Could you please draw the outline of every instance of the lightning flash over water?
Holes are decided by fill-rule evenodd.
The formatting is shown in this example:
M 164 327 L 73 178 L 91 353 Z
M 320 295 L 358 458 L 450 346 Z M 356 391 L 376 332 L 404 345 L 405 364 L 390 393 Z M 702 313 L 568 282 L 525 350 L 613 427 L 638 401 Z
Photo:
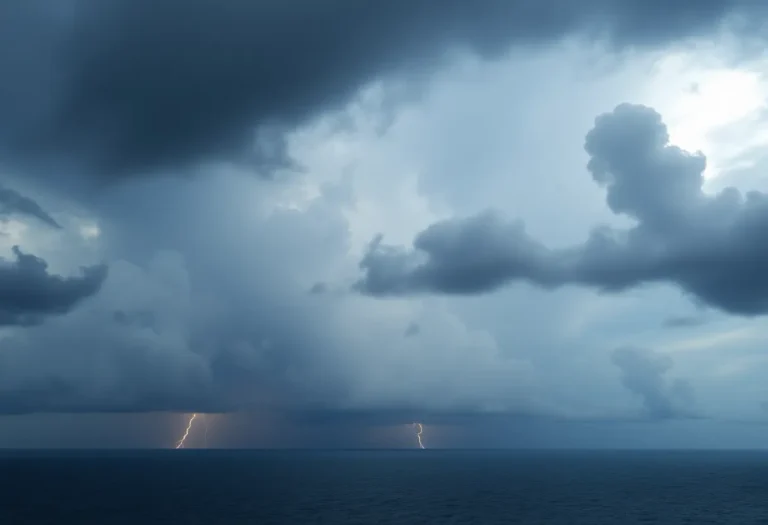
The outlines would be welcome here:
M 175 448 L 180 449 L 185 447 L 185 442 L 187 439 L 194 424 L 195 419 L 197 418 L 199 414 L 193 413 L 188 420 L 186 428 L 184 433 L 180 440 L 176 444 Z M 207 430 L 207 424 L 206 427 Z
M 413 423 L 413 426 L 417 428 L 416 437 L 417 437 L 418 445 L 421 449 L 425 449 L 425 447 L 422 442 L 423 426 L 421 423 Z

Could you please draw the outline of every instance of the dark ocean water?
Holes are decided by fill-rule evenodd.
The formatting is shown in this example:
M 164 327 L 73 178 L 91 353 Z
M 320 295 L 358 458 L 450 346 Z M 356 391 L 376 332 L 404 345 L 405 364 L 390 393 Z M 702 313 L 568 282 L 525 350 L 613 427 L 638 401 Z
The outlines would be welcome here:
M 697 524 L 768 524 L 768 452 L 464 452 L 436 451 L 334 452 L 181 452 L 0 453 L 0 525 L 45 524 L 184 524 L 418 524 Z

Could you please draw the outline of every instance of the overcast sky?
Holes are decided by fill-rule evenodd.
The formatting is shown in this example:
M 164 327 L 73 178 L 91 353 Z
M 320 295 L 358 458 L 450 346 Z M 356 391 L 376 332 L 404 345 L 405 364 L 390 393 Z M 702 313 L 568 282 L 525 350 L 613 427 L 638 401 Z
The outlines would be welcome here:
M 422 422 L 427 447 L 764 447 L 768 430 L 768 272 L 768 61 L 761 56 L 765 5 L 741 0 L 402 0 L 385 2 L 273 0 L 27 0 L 0 4 L 0 440 L 0 447 L 173 447 L 192 413 L 207 413 L 194 422 L 188 447 L 415 447 L 415 422 Z

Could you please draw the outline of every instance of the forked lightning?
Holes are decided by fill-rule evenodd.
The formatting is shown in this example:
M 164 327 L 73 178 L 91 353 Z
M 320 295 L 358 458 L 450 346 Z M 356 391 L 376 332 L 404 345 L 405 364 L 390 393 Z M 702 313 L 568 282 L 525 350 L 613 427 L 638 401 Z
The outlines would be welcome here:
M 413 426 L 417 428 L 417 432 L 416 434 L 418 445 L 421 449 L 425 449 L 425 447 L 422 442 L 423 426 L 421 423 L 413 423 Z
M 190 417 L 187 424 L 185 431 L 183 435 L 179 441 L 177 441 L 175 448 L 178 449 L 185 448 L 185 443 L 189 435 L 195 421 L 199 414 L 193 413 Z

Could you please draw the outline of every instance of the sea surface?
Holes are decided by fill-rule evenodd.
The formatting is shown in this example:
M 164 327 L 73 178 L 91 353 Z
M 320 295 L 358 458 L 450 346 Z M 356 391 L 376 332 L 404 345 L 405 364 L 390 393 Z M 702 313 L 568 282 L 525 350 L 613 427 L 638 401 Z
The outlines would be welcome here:
M 144 452 L 0 452 L 0 525 L 93 524 L 103 525 L 204 524 L 399 524 L 592 524 L 768 524 L 768 452 L 654 452 L 434 451 L 214 451 L 176 450 Z

